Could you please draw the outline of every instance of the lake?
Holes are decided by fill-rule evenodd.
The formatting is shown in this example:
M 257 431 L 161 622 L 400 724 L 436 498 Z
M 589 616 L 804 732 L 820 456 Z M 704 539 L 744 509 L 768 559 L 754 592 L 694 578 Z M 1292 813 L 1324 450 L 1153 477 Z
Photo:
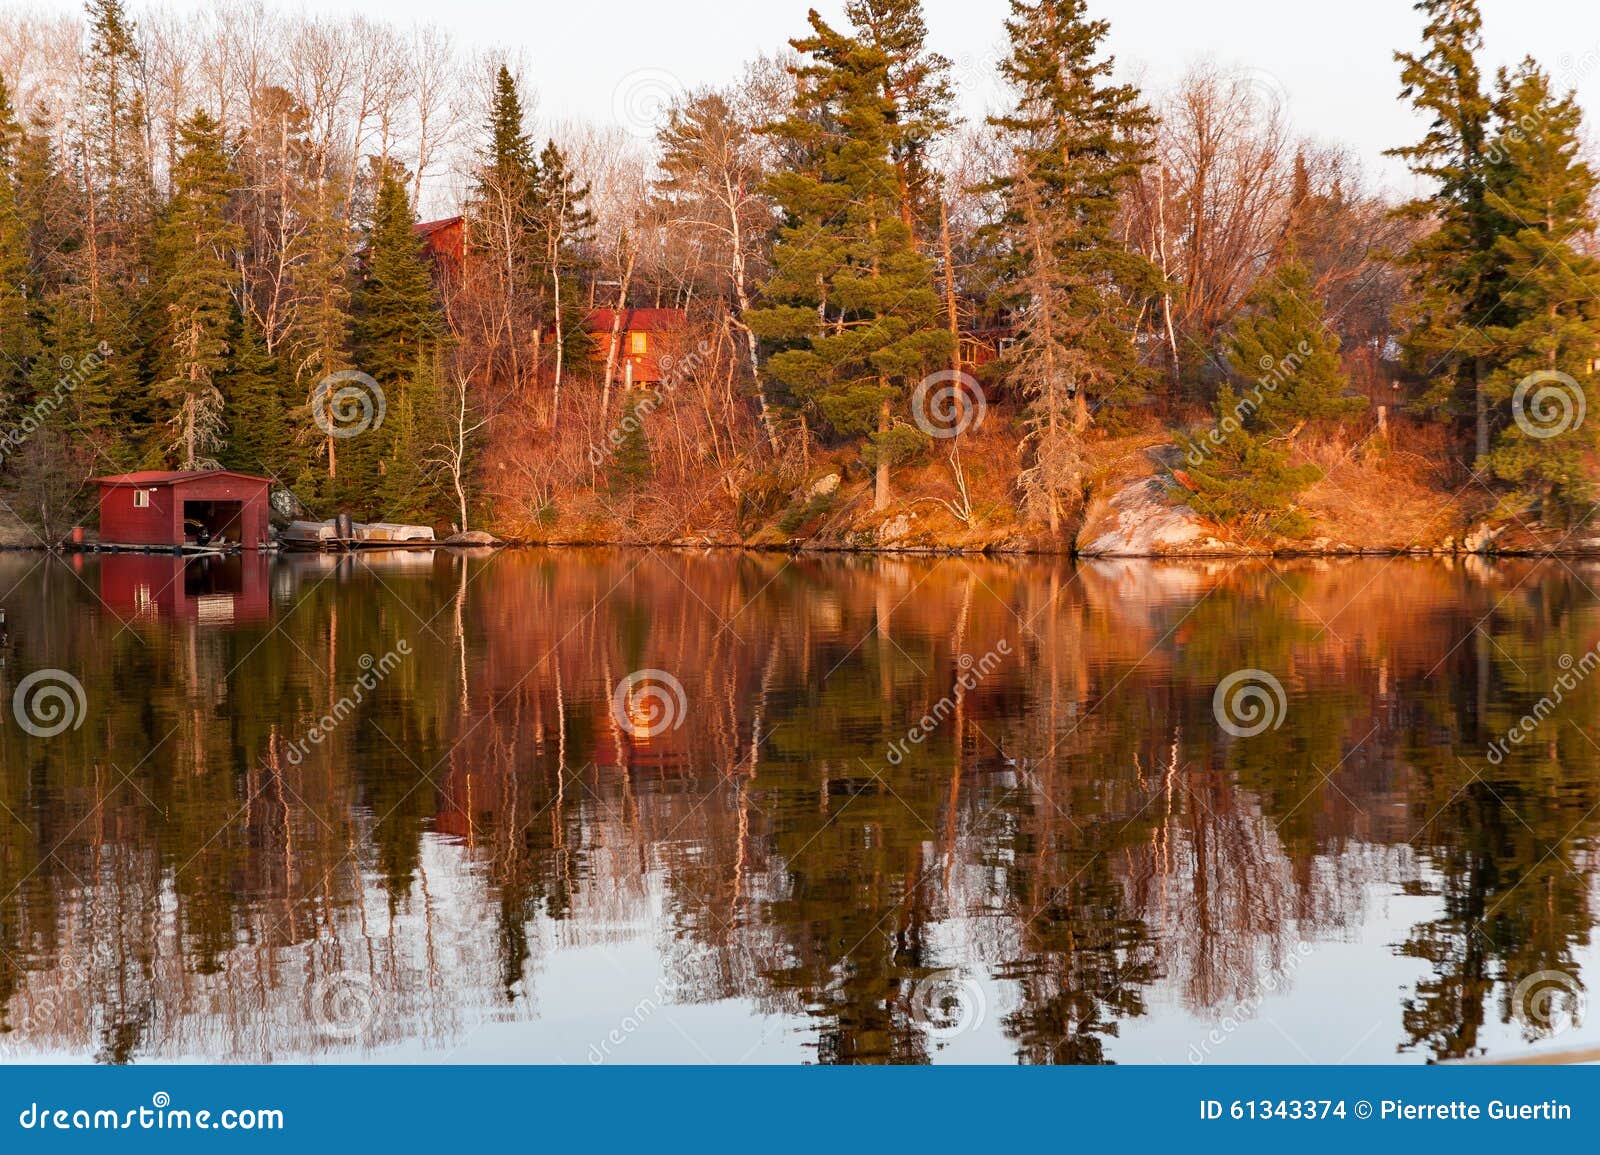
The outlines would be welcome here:
M 1467 559 L 1166 563 L 569 550 L 238 558 L 186 565 L 174 557 L 0 554 L 0 692 L 0 1059 L 69 1061 L 1074 1063 L 1411 1062 L 1577 1053 L 1600 1046 L 1600 1025 L 1582 1014 L 1596 960 L 1595 845 L 1600 812 L 1600 565 Z

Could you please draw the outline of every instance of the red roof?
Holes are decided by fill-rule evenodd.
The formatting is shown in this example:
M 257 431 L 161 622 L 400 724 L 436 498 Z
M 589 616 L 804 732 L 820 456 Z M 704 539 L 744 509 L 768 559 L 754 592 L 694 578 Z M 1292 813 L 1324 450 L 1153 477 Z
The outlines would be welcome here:
M 445 230 L 462 223 L 464 218 L 458 215 L 456 216 L 425 222 L 421 222 L 414 225 L 414 232 L 420 237 L 425 239 L 438 232 Z
M 673 308 L 635 308 L 623 310 L 622 331 L 664 331 L 684 328 L 687 320 L 685 310 Z M 592 332 L 610 332 L 613 328 L 617 311 L 610 309 L 596 309 L 585 318 L 585 326 Z
M 237 477 L 270 485 L 272 480 L 230 470 L 213 470 L 209 471 L 142 471 L 100 477 L 92 479 L 95 484 L 112 486 L 123 485 L 169 485 L 191 480 L 224 476 Z

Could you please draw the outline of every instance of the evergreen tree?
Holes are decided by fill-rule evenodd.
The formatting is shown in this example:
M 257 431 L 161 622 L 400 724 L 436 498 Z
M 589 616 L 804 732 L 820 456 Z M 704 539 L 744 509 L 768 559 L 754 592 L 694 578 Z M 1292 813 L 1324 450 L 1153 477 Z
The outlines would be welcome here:
M 895 420 L 911 386 L 936 366 L 948 363 L 954 340 L 938 323 L 938 302 L 929 262 L 918 253 L 900 210 L 899 177 L 891 154 L 895 139 L 894 103 L 885 95 L 889 61 L 882 51 L 833 30 L 813 11 L 813 36 L 791 42 L 811 60 L 799 69 L 803 84 L 795 116 L 768 129 L 812 159 L 804 166 L 773 176 L 769 188 L 787 216 L 773 255 L 774 272 L 765 289 L 769 307 L 750 312 L 748 322 L 759 336 L 782 347 L 769 358 L 768 373 L 839 437 L 871 436 L 866 456 L 877 469 L 875 509 L 888 507 L 890 468 L 923 442 L 912 428 Z
M 1488 139 L 1491 105 L 1476 58 L 1482 46 L 1481 19 L 1476 0 L 1419 0 L 1413 7 L 1427 16 L 1422 54 L 1396 53 L 1402 69 L 1403 96 L 1431 121 L 1422 141 L 1390 152 L 1407 163 L 1413 173 L 1434 183 L 1433 195 L 1409 203 L 1398 211 L 1417 222 L 1434 222 L 1435 228 L 1408 250 L 1403 259 L 1410 271 L 1414 298 L 1402 313 L 1404 351 L 1411 368 L 1429 379 L 1428 402 L 1471 424 L 1478 457 L 1488 453 L 1490 426 L 1486 381 L 1488 366 L 1477 329 L 1498 322 L 1498 268 L 1495 221 L 1487 201 Z
M 183 469 L 214 468 L 225 441 L 224 400 L 217 381 L 228 366 L 229 335 L 235 321 L 231 288 L 234 264 L 243 241 L 242 231 L 227 215 L 233 184 L 221 127 L 208 113 L 198 110 L 178 126 L 180 154 L 174 172 L 175 193 L 160 232 L 158 247 L 159 292 L 168 316 L 162 360 L 163 376 L 156 390 L 171 412 L 168 423 L 175 436 L 169 450 Z
M 345 444 L 344 463 L 348 480 L 370 478 L 377 486 L 385 516 L 400 516 L 400 507 L 427 500 L 410 462 L 416 452 L 411 376 L 421 367 L 431 373 L 431 359 L 442 330 L 429 267 L 417 237 L 404 181 L 393 167 L 380 170 L 366 255 L 366 275 L 355 298 L 356 362 L 384 389 L 386 410 L 385 425 Z M 402 476 L 391 483 L 389 469 L 399 468 Z
M 390 431 L 382 485 L 382 506 L 387 520 L 436 522 L 447 518 L 450 505 L 440 486 L 436 452 L 446 433 L 442 394 L 438 384 L 439 355 L 435 346 L 419 348 L 415 362 L 393 398 L 385 428 Z
M 536 292 L 543 261 L 533 239 L 532 207 L 538 167 L 533 147 L 524 129 L 524 110 L 513 75 L 503 65 L 497 72 L 485 127 L 483 145 L 465 210 L 468 238 L 476 256 L 469 273 L 486 303 L 481 324 L 482 355 L 493 378 L 510 389 L 520 389 L 538 372 L 537 355 L 545 322 Z
M 1227 357 L 1234 376 L 1249 383 L 1241 396 L 1231 385 L 1223 389 L 1216 404 L 1212 431 L 1187 445 L 1195 508 L 1218 521 L 1296 537 L 1308 524 L 1292 504 L 1299 491 L 1322 477 L 1316 466 L 1290 464 L 1295 437 L 1304 423 L 1350 415 L 1364 407 L 1364 399 L 1343 396 L 1347 381 L 1338 355 L 1339 339 L 1324 323 L 1321 301 L 1314 294 L 1307 269 L 1290 251 L 1287 263 L 1260 283 L 1228 340 Z
M 362 369 L 388 388 L 415 370 L 421 350 L 439 338 L 442 329 L 429 268 L 416 232 L 404 180 L 389 167 L 380 176 L 368 242 L 366 277 L 355 300 L 356 358 Z
M 1493 365 L 1484 387 L 1497 435 L 1486 463 L 1497 477 L 1513 485 L 1518 499 L 1538 503 L 1542 517 L 1560 517 L 1591 495 L 1584 459 L 1595 448 L 1594 423 L 1585 423 L 1580 409 L 1595 380 L 1591 369 L 1600 351 L 1600 260 L 1572 243 L 1575 237 L 1592 235 L 1597 225 L 1591 212 L 1598 183 L 1595 171 L 1580 159 L 1582 113 L 1572 94 L 1557 98 L 1547 76 L 1529 59 L 1512 75 L 1501 72 L 1495 114 L 1496 132 L 1490 152 L 1494 162 L 1488 193 L 1489 207 L 1501 220 L 1494 254 L 1503 269 L 1504 287 L 1496 322 L 1485 329 Z
M 542 268 L 541 296 L 549 302 L 549 315 L 554 327 L 554 401 L 558 407 L 565 362 L 588 351 L 588 338 L 582 327 L 578 293 L 569 280 L 579 265 L 578 254 L 594 228 L 594 217 L 586 205 L 591 190 L 576 179 L 559 147 L 551 140 L 539 155 L 528 209 L 532 240 Z
M 305 403 L 298 411 L 301 440 L 317 444 L 322 469 L 309 462 L 294 488 L 319 504 L 337 510 L 352 492 L 358 492 L 363 480 L 358 477 L 347 485 L 340 472 L 341 448 L 348 443 L 334 434 L 338 427 L 327 407 L 313 413 L 320 386 L 336 373 L 350 369 L 350 237 L 345 222 L 345 205 L 340 182 L 334 175 L 322 175 L 305 191 L 302 211 L 308 223 L 296 256 L 302 262 L 297 286 L 306 300 L 291 336 L 297 394 Z
M 1081 487 L 1081 440 L 1096 407 L 1133 398 L 1145 380 L 1133 343 L 1135 303 L 1159 290 L 1160 273 L 1148 260 L 1127 250 L 1115 233 L 1122 193 L 1146 162 L 1147 140 L 1155 121 L 1134 87 L 1109 83 L 1114 60 L 1098 56 L 1109 25 L 1088 18 L 1084 0 L 1013 0 L 1007 25 L 1012 48 L 999 67 L 1018 93 L 1015 108 L 989 122 L 1007 134 L 1013 146 L 1012 168 L 986 187 L 1001 198 L 1001 218 L 988 230 L 999 257 L 997 302 L 1015 316 L 1018 341 L 1003 370 L 1028 401 L 1030 462 L 1020 478 L 1026 500 L 1046 515 L 1053 533 L 1060 531 L 1060 505 Z
M 146 113 L 140 97 L 140 75 L 143 67 L 136 29 L 121 0 L 87 0 L 89 40 L 85 119 L 79 127 L 88 164 L 84 174 L 86 207 L 80 277 L 89 297 L 89 320 L 102 327 L 108 322 L 123 332 L 133 308 L 127 298 L 135 290 L 143 243 L 148 240 L 153 198 L 149 160 L 145 148 Z
M 0 423 L 7 423 L 27 377 L 27 367 L 36 339 L 32 315 L 28 236 L 24 217 L 18 169 L 25 136 L 14 114 L 4 77 L 0 74 Z
M 84 451 L 95 458 L 95 467 L 111 472 L 133 466 L 137 461 L 127 415 L 119 410 L 117 362 L 128 356 L 99 341 L 96 328 L 89 321 L 85 294 L 57 294 L 43 305 L 39 354 L 32 364 L 27 392 L 35 399 L 64 397 L 63 408 Z
M 529 203 L 536 167 L 533 145 L 524 128 L 525 114 L 515 79 L 503 63 L 497 70 L 487 123 L 488 146 L 478 177 L 479 196 L 503 193 L 524 204 Z
M 883 53 L 888 63 L 884 75 L 884 96 L 893 106 L 890 154 L 897 171 L 902 220 L 921 239 L 937 225 L 938 179 L 928 157 L 933 144 L 953 126 L 954 91 L 950 78 L 951 61 L 926 47 L 927 28 L 920 0 L 848 0 L 845 12 L 860 40 Z
M 1215 404 L 1213 434 L 1185 444 L 1190 468 L 1187 475 L 1193 492 L 1189 502 L 1198 512 L 1221 523 L 1293 537 L 1306 532 L 1307 520 L 1292 504 L 1299 491 L 1318 480 L 1321 472 L 1312 465 L 1291 466 L 1287 449 L 1275 435 L 1252 418 L 1250 407 L 1229 385 L 1223 385 Z
M 281 364 L 267 349 L 258 324 L 248 313 L 241 319 L 230 342 L 231 353 L 226 373 L 218 380 L 227 416 L 227 447 L 220 460 L 226 468 L 268 476 L 286 485 L 297 477 L 300 469 L 292 446 L 289 417 L 293 407 L 284 392 Z
M 644 390 L 630 390 L 631 402 L 625 406 L 625 415 L 619 427 L 621 438 L 611 458 L 608 481 L 609 488 L 615 495 L 635 492 L 647 482 L 651 471 L 651 457 L 646 421 L 651 408 L 645 402 L 649 395 Z
M 1228 340 L 1227 357 L 1234 376 L 1255 383 L 1249 394 L 1257 408 L 1257 426 L 1284 434 L 1300 423 L 1350 415 L 1365 407 L 1365 398 L 1344 396 L 1348 381 L 1339 357 L 1339 337 L 1325 324 L 1323 304 L 1315 294 L 1307 268 L 1291 250 L 1286 263 L 1260 282 Z

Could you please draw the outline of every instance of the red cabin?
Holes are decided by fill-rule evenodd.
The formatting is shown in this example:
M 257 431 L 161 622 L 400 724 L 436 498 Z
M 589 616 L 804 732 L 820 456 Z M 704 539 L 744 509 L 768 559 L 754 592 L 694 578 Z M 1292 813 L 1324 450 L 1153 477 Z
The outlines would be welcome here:
M 589 314 L 585 321 L 585 328 L 595 341 L 595 358 L 602 364 L 606 361 L 613 332 L 618 332 L 621 348 L 615 360 L 615 379 L 625 386 L 657 385 L 666 377 L 662 357 L 677 350 L 687 319 L 684 310 L 672 308 L 633 308 L 622 311 L 620 326 L 616 309 L 598 309 Z
M 436 278 L 454 280 L 459 278 L 466 253 L 464 216 L 457 216 L 415 224 L 414 232 L 421 245 L 423 254 L 431 261 Z
M 179 549 L 187 545 L 238 546 L 248 549 L 264 548 L 268 541 L 270 480 L 229 471 L 168 472 L 146 471 L 96 478 L 100 491 L 100 540 L 106 544 Z

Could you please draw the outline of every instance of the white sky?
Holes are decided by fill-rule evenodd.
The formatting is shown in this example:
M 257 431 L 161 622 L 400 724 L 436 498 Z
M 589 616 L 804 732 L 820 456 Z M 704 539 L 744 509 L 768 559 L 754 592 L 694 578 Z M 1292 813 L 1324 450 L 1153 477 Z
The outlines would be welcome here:
M 1122 72 L 1156 91 L 1205 56 L 1253 70 L 1261 82 L 1286 94 L 1286 106 L 1299 132 L 1353 146 L 1374 175 L 1399 191 L 1410 191 L 1409 177 L 1380 153 L 1417 136 L 1418 120 L 1400 100 L 1393 51 L 1417 46 L 1422 22 L 1408 0 L 1348 0 L 1310 4 L 1303 0 L 1091 0 L 1091 13 L 1112 22 L 1109 43 Z M 721 82 L 736 75 L 742 62 L 804 32 L 808 0 L 605 0 L 601 3 L 564 0 L 322 0 L 314 10 L 359 12 L 396 21 L 448 23 L 466 46 L 502 48 L 522 57 L 542 118 L 617 121 L 632 107 L 650 107 L 665 89 Z M 1564 87 L 1575 86 L 1592 121 L 1600 115 L 1600 4 L 1593 0 L 1482 0 L 1489 67 L 1535 55 Z M 975 116 L 996 99 L 991 65 L 1002 45 L 1006 0 L 924 0 L 934 47 L 955 61 L 965 109 Z M 810 0 L 828 18 L 840 17 L 844 0 Z M 300 11 L 305 4 L 267 0 L 269 7 Z M 173 0 L 178 8 L 209 7 L 198 0 Z M 53 7 L 77 8 L 76 0 L 45 0 Z

